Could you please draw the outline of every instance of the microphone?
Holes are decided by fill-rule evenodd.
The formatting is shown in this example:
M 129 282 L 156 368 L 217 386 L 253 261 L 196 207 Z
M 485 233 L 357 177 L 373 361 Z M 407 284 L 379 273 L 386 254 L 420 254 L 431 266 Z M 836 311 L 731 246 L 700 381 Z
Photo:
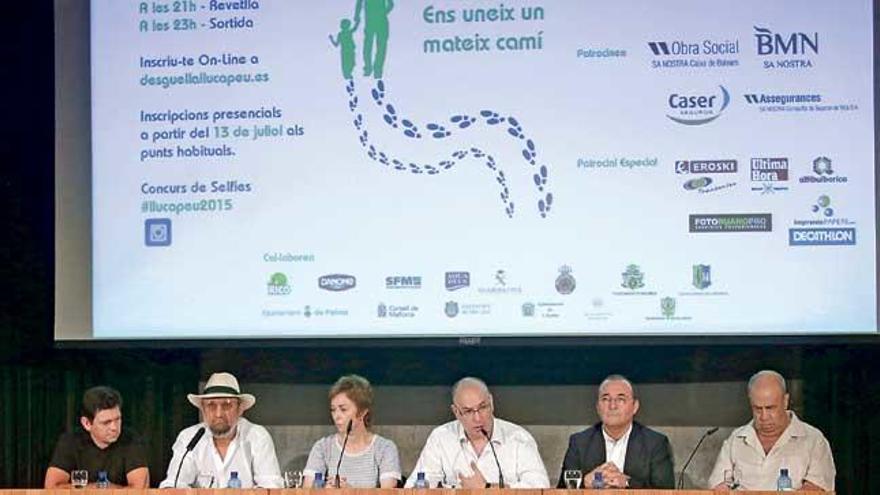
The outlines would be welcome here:
M 175 478 L 174 487 L 176 488 L 183 462 L 187 454 L 188 454 L 194 449 L 196 445 L 205 434 L 205 427 L 201 426 L 197 431 L 186 447 L 186 450 L 180 461 Z
M 480 428 L 481 433 L 485 436 L 488 441 L 491 450 L 498 470 L 499 476 L 499 488 L 504 488 L 504 482 L 503 475 L 498 457 L 491 439 L 490 435 L 484 427 Z
M 347 424 L 346 431 L 342 448 L 336 469 L 335 482 L 336 488 L 340 488 L 340 469 L 345 450 L 349 436 L 352 430 L 353 425 L 353 421 L 349 420 Z
M 684 477 L 685 472 L 687 468 L 697 452 L 699 448 L 705 439 L 719 430 L 719 427 L 716 426 L 709 429 L 703 434 L 691 453 L 681 470 L 678 483 L 678 489 L 683 489 Z

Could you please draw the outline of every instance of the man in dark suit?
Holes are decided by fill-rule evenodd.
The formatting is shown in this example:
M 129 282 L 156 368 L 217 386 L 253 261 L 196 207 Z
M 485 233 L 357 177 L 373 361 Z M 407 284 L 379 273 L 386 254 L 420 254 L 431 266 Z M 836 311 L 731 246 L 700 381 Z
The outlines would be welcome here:
M 670 444 L 667 437 L 632 420 L 640 407 L 631 382 L 621 375 L 610 375 L 600 384 L 596 408 L 601 421 L 581 432 L 571 435 L 561 471 L 579 469 L 584 475 L 583 483 L 585 488 L 590 488 L 596 474 L 601 472 L 605 488 L 641 488 L 674 489 L 673 459 Z M 565 483 L 561 474 L 558 487 L 565 488 Z

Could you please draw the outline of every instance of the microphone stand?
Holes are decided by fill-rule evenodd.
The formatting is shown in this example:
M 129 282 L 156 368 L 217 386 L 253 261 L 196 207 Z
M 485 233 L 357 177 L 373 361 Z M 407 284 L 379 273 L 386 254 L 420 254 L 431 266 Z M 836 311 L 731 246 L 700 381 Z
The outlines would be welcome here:
M 340 474 L 339 472 L 344 454 L 348 439 L 352 429 L 353 425 L 352 420 L 349 420 L 347 426 L 343 444 L 339 459 L 337 464 L 335 478 L 335 487 L 340 489 Z
M 179 463 L 173 487 L 177 488 L 177 484 L 185 457 L 194 449 L 196 445 L 205 433 L 205 427 L 201 426 L 197 431 L 187 446 L 186 450 Z
M 493 454 L 494 460 L 495 460 L 499 475 L 499 488 L 504 488 L 504 482 L 503 475 L 498 457 L 493 444 L 489 435 L 486 429 L 481 427 L 480 429 L 482 433 L 486 438 Z
M 681 471 L 677 485 L 679 489 L 683 489 L 684 477 L 685 472 L 687 468 L 697 452 L 699 448 L 705 439 L 709 436 L 713 434 L 718 431 L 719 427 L 713 427 L 708 430 L 703 434 L 695 447 L 688 458 Z

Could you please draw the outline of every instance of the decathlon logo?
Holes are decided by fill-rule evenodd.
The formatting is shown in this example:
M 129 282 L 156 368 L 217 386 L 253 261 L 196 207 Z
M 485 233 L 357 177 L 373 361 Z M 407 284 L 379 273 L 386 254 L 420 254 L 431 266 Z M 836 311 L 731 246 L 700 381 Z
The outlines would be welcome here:
M 856 245 L 856 228 L 794 228 L 789 230 L 789 246 L 823 246 L 846 245 Z

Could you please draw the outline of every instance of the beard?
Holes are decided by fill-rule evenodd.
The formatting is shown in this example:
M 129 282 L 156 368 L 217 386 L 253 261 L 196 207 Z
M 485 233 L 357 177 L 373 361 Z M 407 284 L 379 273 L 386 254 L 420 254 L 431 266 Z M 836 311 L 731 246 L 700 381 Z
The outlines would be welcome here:
M 235 428 L 236 424 L 224 424 L 218 425 L 209 425 L 209 428 L 213 437 L 222 439 L 234 437 L 235 433 Z

